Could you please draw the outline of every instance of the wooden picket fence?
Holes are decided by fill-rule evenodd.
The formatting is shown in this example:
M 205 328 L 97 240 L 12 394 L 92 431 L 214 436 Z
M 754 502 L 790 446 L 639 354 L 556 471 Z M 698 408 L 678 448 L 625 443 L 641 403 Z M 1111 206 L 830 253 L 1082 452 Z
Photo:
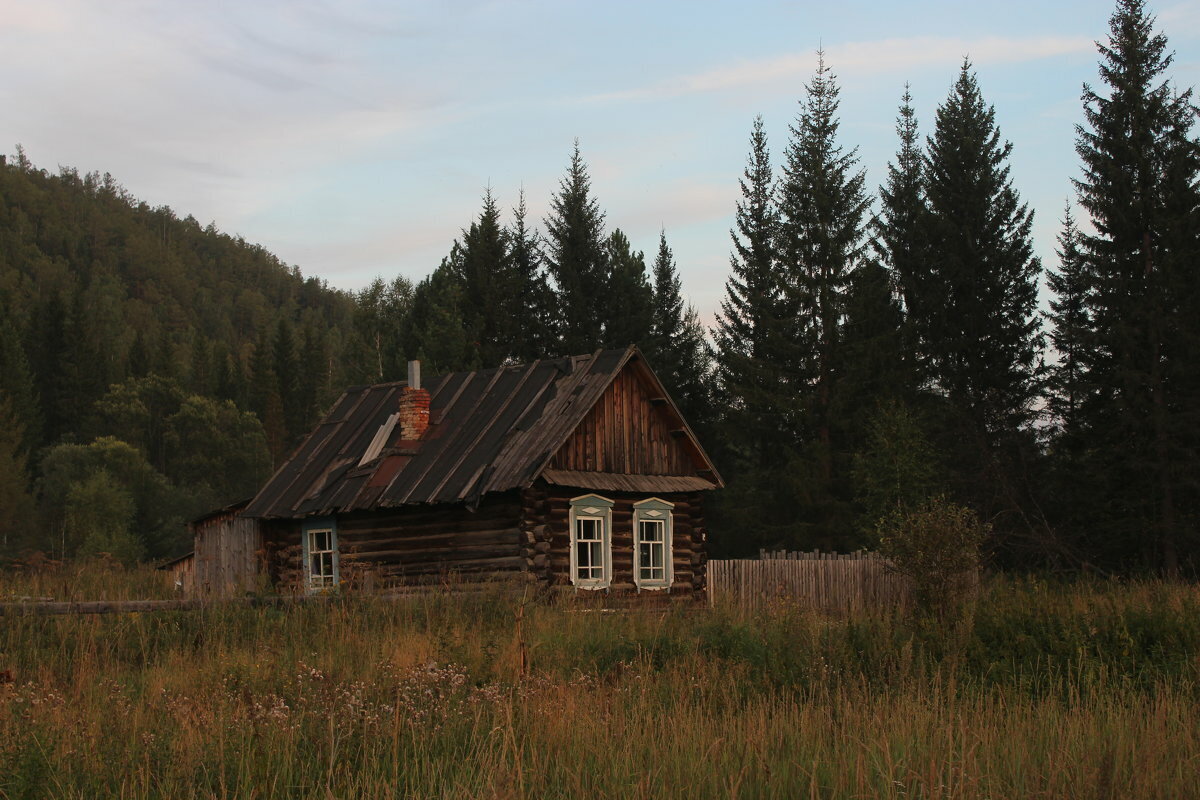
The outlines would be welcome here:
M 713 560 L 708 563 L 707 579 L 710 602 L 714 605 L 728 603 L 744 608 L 762 608 L 774 605 L 792 604 L 833 613 L 856 613 L 866 611 L 886 611 L 907 606 L 911 598 L 911 590 L 907 580 L 888 569 L 887 562 L 875 553 L 863 551 L 855 553 L 805 553 L 780 551 L 769 553 L 764 551 L 758 560 Z

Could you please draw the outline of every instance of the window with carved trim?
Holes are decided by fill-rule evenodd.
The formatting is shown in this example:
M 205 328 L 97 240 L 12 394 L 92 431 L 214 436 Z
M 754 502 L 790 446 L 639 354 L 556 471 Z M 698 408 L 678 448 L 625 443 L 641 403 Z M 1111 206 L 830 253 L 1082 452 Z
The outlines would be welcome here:
M 634 504 L 634 579 L 639 589 L 669 589 L 672 579 L 672 559 L 671 550 L 673 505 L 658 498 L 652 498 Z
M 571 537 L 570 550 L 571 583 L 580 588 L 593 589 L 607 588 L 611 582 L 612 567 L 611 560 L 611 516 L 613 501 L 593 494 L 571 499 L 569 521 Z

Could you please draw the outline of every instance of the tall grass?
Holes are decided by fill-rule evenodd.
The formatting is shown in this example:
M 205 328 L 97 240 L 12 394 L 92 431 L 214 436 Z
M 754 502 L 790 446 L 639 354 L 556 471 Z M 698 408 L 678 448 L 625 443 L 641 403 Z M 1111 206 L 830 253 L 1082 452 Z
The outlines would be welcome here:
M 81 617 L 7 617 L 0 632 L 0 670 L 11 670 L 12 682 L 0 686 L 0 797 L 365 797 L 526 798 L 640 797 L 1135 798 L 1200 796 L 1200 733 L 1195 714 L 1200 656 L 1200 598 L 1193 587 L 1155 583 L 1059 585 L 1002 580 L 985 590 L 972 634 L 955 642 L 887 615 L 835 620 L 787 607 L 747 616 L 732 608 L 608 613 L 569 606 L 520 605 L 512 597 L 421 597 L 400 601 L 349 597 L 324 604 L 260 609 L 220 605 L 193 612 Z

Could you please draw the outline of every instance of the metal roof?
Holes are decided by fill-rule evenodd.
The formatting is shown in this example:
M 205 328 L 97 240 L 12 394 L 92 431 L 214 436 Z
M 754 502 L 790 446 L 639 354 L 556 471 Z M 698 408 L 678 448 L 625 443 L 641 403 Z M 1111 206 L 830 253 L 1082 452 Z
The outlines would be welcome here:
M 630 361 L 645 361 L 636 347 L 485 370 L 452 373 L 425 381 L 430 397 L 430 426 L 419 442 L 390 442 L 375 459 L 362 459 L 397 409 L 402 382 L 348 388 L 330 412 L 242 512 L 251 517 L 294 518 L 352 512 L 421 503 L 475 503 L 485 494 L 529 486 L 619 373 Z M 708 489 L 722 484 L 689 428 L 687 432 L 701 465 L 713 476 Z M 658 382 L 647 366 L 643 374 Z M 668 401 L 672 413 L 678 417 L 678 410 Z

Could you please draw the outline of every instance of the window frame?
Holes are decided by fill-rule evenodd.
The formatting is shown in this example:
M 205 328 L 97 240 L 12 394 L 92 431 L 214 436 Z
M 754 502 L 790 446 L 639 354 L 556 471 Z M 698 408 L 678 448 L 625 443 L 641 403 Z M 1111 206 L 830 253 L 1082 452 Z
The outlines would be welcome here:
M 314 594 L 336 590 L 340 584 L 339 557 L 336 518 L 332 517 L 306 519 L 302 526 L 303 571 L 306 591 L 310 594 Z M 316 575 L 313 571 L 312 556 L 322 553 L 331 553 L 331 572 L 329 582 L 325 582 L 324 577 Z M 313 550 L 313 534 L 328 532 L 330 537 L 329 550 Z
M 633 504 L 633 570 L 634 582 L 639 591 L 646 590 L 669 590 L 673 582 L 673 512 L 674 504 L 657 497 L 652 497 Z M 642 521 L 662 523 L 663 537 L 661 544 L 663 551 L 663 578 L 643 578 L 641 574 L 642 569 L 641 558 L 641 525 Z
M 615 501 L 593 494 L 589 494 L 570 499 L 569 523 L 570 581 L 577 589 L 600 590 L 610 588 L 612 577 L 612 509 Z M 578 529 L 577 524 L 579 520 L 599 520 L 601 529 L 600 536 L 602 561 L 601 578 L 579 579 L 578 546 L 580 541 L 577 537 Z

